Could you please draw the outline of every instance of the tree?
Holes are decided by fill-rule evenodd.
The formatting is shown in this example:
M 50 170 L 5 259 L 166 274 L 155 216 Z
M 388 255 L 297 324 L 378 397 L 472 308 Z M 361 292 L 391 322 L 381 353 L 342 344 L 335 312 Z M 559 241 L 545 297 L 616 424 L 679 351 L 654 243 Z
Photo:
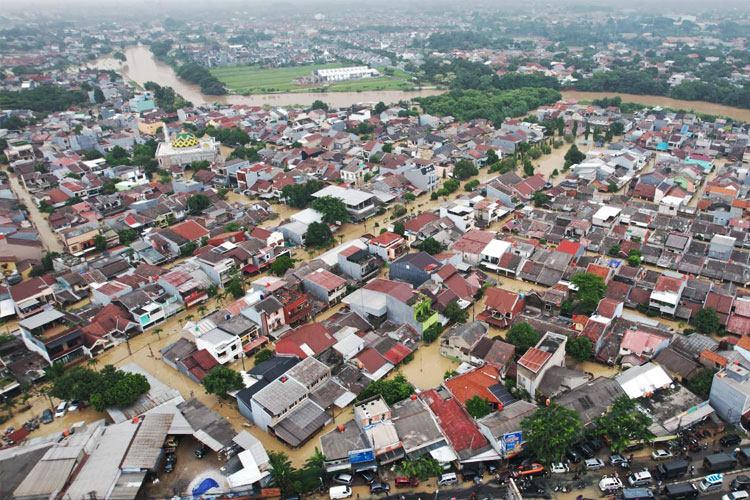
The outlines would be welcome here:
M 401 217 L 407 213 L 407 210 L 405 206 L 400 204 L 395 204 L 392 209 L 394 217 Z
M 525 176 L 529 177 L 534 175 L 534 167 L 532 163 L 528 158 L 524 158 L 523 162 L 523 166 L 524 174 Z
M 606 285 L 600 276 L 590 273 L 580 273 L 573 276 L 571 279 L 572 284 L 576 287 L 576 296 L 579 305 L 585 314 L 591 314 L 597 307 L 600 300 L 603 299 L 606 293 Z
M 403 198 L 406 204 L 408 205 L 408 203 L 416 200 L 416 196 L 412 193 L 407 193 L 405 194 L 404 194 Z
M 339 198 L 331 196 L 323 196 L 312 201 L 311 207 L 322 214 L 322 220 L 328 224 L 343 223 L 348 222 L 350 218 L 350 215 L 343 200 Z
M 700 368 L 685 384 L 688 389 L 699 397 L 705 400 L 709 398 L 711 388 L 716 371 L 708 368 Z
M 204 316 L 208 309 L 205 305 L 200 305 L 197 309 L 198 314 L 202 317 L 203 316 Z
M 255 354 L 254 360 L 254 364 L 257 365 L 272 358 L 273 358 L 273 352 L 269 349 L 263 349 Z
M 270 268 L 271 273 L 277 276 L 283 276 L 287 270 L 295 268 L 295 262 L 289 255 L 283 255 L 275 259 Z
M 461 308 L 456 300 L 449 303 L 445 308 L 442 314 L 452 323 L 465 323 L 468 318 L 468 311 Z
M 384 102 L 380 101 L 381 102 L 378 102 L 374 108 L 374 110 L 375 114 L 379 115 L 383 113 L 387 108 L 386 104 Z
M 587 141 L 591 132 L 590 127 L 590 125 L 587 121 L 586 124 L 586 128 L 585 126 L 584 136 Z
M 243 380 L 241 374 L 223 365 L 217 365 L 207 374 L 203 378 L 202 383 L 207 393 L 222 396 L 228 392 L 234 390 L 243 389 Z
M 388 405 L 392 405 L 402 400 L 407 398 L 414 393 L 414 387 L 411 385 L 403 374 L 399 373 L 391 379 L 381 379 L 370 383 L 358 396 L 358 400 L 362 401 L 376 395 L 381 395 Z
M 566 344 L 566 353 L 568 354 L 580 363 L 589 359 L 593 352 L 593 346 L 591 341 L 588 337 L 582 336 L 576 337 L 578 338 L 568 340 Z
M 453 177 L 460 180 L 464 180 L 478 174 L 478 170 L 471 161 L 464 159 L 460 159 L 456 164 L 453 170 Z
M 515 346 L 517 354 L 523 354 L 530 348 L 534 346 L 538 343 L 540 337 L 529 323 L 523 322 L 519 322 L 511 327 L 506 336 L 507 341 Z
M 634 248 L 629 251 L 628 258 L 628 265 L 632 267 L 636 267 L 640 266 L 642 258 L 642 254 L 641 250 Z
M 95 410 L 101 412 L 108 406 L 126 407 L 130 405 L 142 394 L 151 389 L 148 381 L 143 375 L 121 371 L 109 364 L 97 372 L 81 366 L 71 368 L 61 375 L 54 379 L 49 394 L 54 397 L 64 400 L 77 399 L 83 401 L 89 401 Z
M 535 206 L 542 206 L 546 205 L 549 201 L 549 197 L 544 193 L 540 191 L 536 191 L 534 195 L 533 199 Z
M 580 422 L 578 413 L 552 402 L 547 406 L 538 408 L 529 416 L 522 420 L 521 425 L 525 447 L 529 449 L 537 459 L 546 464 L 560 460 L 568 449 L 580 438 L 583 428 Z
M 705 334 L 715 333 L 720 328 L 720 319 L 715 310 L 711 307 L 707 307 L 699 309 L 693 322 L 698 332 Z
M 152 335 L 156 335 L 158 340 L 160 340 L 160 333 L 162 333 L 163 329 L 161 328 L 155 328 L 151 333 Z
M 653 440 L 654 434 L 648 429 L 652 422 L 651 418 L 637 409 L 637 403 L 635 399 L 631 399 L 627 394 L 623 394 L 614 400 L 610 409 L 606 414 L 596 417 L 595 421 L 598 435 L 602 436 L 606 435 L 611 443 L 610 449 L 614 452 L 622 451 L 631 441 L 641 441 L 649 442 Z
M 244 295 L 245 291 L 245 284 L 242 275 L 237 272 L 235 272 L 232 277 L 225 286 L 225 293 L 231 294 L 235 299 L 239 299 Z
M 609 256 L 617 256 L 620 252 L 621 248 L 619 244 L 612 244 L 614 245 L 610 246 L 607 252 Z
M 270 473 L 283 494 L 291 492 L 292 480 L 292 476 L 295 471 L 288 456 L 283 452 L 268 450 L 269 464 L 271 468 Z
M 211 205 L 211 202 L 207 195 L 200 194 L 195 194 L 188 197 L 187 202 L 188 209 L 194 214 L 198 214 L 200 213 Z
M 180 255 L 183 256 L 192 256 L 197 249 L 199 244 L 194 241 L 188 241 L 180 250 Z
M 482 398 L 476 395 L 471 398 L 467 400 L 465 404 L 467 412 L 475 419 L 479 419 L 491 413 L 491 409 L 487 398 Z
M 443 189 L 445 189 L 446 190 L 448 194 L 452 193 L 458 190 L 460 186 L 460 182 L 458 180 L 454 179 L 447 179 L 443 184 Z
M 97 104 L 99 104 L 104 103 L 106 99 L 101 88 L 96 88 L 94 91 L 94 99 Z
M 95 248 L 100 251 L 105 250 L 107 246 L 107 241 L 102 234 L 97 234 L 94 238 L 94 240 Z
M 428 237 L 419 244 L 418 247 L 420 250 L 432 255 L 439 254 L 442 250 L 442 245 L 438 241 L 431 237 Z
M 577 145 L 573 144 L 565 155 L 563 160 L 565 160 L 564 167 L 566 169 L 573 165 L 578 164 L 585 160 L 586 157 L 584 153 L 580 151 Z
M 401 222 L 395 222 L 393 226 L 393 232 L 402 236 L 404 236 L 405 232 L 405 227 L 403 223 Z
M 438 322 L 431 324 L 423 333 L 422 339 L 425 345 L 429 345 L 439 337 L 443 329 L 442 325 Z
M 314 100 L 311 106 L 312 109 L 318 109 L 326 111 L 329 109 L 329 106 L 324 102 L 320 100 Z
M 306 246 L 317 247 L 324 247 L 330 245 L 334 240 L 332 232 L 326 223 L 320 222 L 312 222 L 308 227 L 308 229 L 304 237 Z
M 498 157 L 496 152 L 492 149 L 488 149 L 486 154 L 487 160 L 487 164 L 490 165 L 497 163 L 499 161 L 499 157 Z

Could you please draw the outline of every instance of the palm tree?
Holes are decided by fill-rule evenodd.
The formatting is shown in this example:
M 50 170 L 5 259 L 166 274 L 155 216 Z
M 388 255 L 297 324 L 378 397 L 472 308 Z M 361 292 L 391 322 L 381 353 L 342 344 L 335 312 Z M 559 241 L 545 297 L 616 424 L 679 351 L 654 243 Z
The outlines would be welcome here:
M 186 323 L 193 320 L 195 315 L 189 314 L 184 318 L 185 323 Z
M 33 395 L 27 392 L 25 392 L 20 396 L 21 404 L 24 407 L 28 407 L 27 403 L 33 396 Z
M 293 474 L 294 470 L 288 456 L 284 452 L 270 451 L 268 453 L 271 469 L 270 473 L 273 478 L 281 490 L 281 492 L 286 494 L 290 489 Z
M 306 459 L 305 464 L 305 469 L 317 469 L 321 472 L 323 481 L 327 482 L 327 477 L 325 466 L 326 457 L 316 446 L 313 455 Z
M 207 307 L 204 305 L 200 305 L 197 309 L 197 311 L 200 316 L 204 316 L 207 311 Z
M 152 335 L 156 335 L 158 339 L 159 341 L 160 339 L 160 333 L 163 331 L 162 328 L 155 328 L 151 333 Z
M 6 398 L 4 402 L 3 403 L 3 407 L 4 411 L 6 411 L 9 417 L 13 417 L 13 410 L 17 405 L 17 401 L 13 398 Z
M 99 358 L 93 357 L 86 362 L 87 366 L 94 370 L 96 370 L 96 367 L 100 362 Z

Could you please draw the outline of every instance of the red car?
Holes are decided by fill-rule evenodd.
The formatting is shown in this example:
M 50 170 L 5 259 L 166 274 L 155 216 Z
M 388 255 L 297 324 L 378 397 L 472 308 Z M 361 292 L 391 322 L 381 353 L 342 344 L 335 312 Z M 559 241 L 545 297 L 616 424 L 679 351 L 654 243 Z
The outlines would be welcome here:
M 395 480 L 395 486 L 400 487 L 415 487 L 420 484 L 418 478 L 396 477 Z
M 544 467 L 538 463 L 529 463 L 531 464 L 520 465 L 514 473 L 515 476 L 525 476 L 544 475 L 545 471 Z

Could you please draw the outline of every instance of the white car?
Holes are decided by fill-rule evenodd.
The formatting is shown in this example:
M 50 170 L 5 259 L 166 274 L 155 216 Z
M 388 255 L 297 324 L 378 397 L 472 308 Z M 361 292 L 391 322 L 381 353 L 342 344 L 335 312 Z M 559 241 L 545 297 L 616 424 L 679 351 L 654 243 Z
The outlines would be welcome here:
M 551 473 L 555 474 L 568 473 L 569 471 L 569 467 L 567 464 L 560 462 L 556 463 L 551 463 L 550 468 Z
M 68 407 L 68 403 L 67 401 L 63 401 L 56 407 L 55 414 L 55 418 L 60 418 L 64 416 L 66 412 Z
M 660 449 L 659 449 L 652 451 L 651 456 L 653 460 L 664 460 L 669 459 L 673 457 L 672 453 L 666 450 Z
M 585 466 L 587 470 L 597 470 L 602 468 L 606 466 L 605 465 L 603 461 L 597 458 L 593 458 L 585 460 Z
M 619 478 L 606 477 L 599 481 L 599 487 L 601 491 L 605 492 L 609 492 L 618 489 L 622 488 L 623 485 Z
M 67 409 L 68 412 L 72 412 L 78 410 L 80 404 L 78 400 L 72 400 L 69 404 L 68 408 Z

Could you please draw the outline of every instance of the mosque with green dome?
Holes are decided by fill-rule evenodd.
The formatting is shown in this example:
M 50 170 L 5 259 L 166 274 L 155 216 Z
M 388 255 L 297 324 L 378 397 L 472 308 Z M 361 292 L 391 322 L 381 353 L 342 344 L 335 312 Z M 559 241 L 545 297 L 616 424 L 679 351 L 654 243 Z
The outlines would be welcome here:
M 164 129 L 165 141 L 159 143 L 156 153 L 156 157 L 161 168 L 167 168 L 175 166 L 184 166 L 196 161 L 208 161 L 213 162 L 220 161 L 220 142 L 217 142 L 214 138 L 207 135 L 199 138 L 190 131 L 183 130 L 177 133 L 170 139 L 166 126 Z

